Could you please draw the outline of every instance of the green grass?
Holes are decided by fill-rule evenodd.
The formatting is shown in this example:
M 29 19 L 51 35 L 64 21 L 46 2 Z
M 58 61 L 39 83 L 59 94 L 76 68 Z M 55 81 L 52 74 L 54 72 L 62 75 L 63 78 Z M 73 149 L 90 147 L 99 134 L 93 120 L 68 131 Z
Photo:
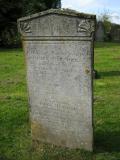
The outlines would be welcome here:
M 30 130 L 28 108 L 27 96 L 26 77 L 24 58 L 22 49 L 0 50 L 0 160 L 28 160 L 32 157 L 35 160 L 91 160 L 92 158 L 95 160 L 120 160 L 120 44 L 114 43 L 97 43 L 95 46 L 95 68 L 98 72 L 100 78 L 94 81 L 94 145 L 94 154 L 92 155 L 91 153 L 82 151 L 78 149 L 77 150 L 73 150 L 42 144 L 36 149 L 31 147 L 30 134 Z
M 94 114 L 95 134 L 95 149 L 96 159 L 99 160 L 120 160 L 120 44 L 113 43 L 98 43 L 100 44 L 96 44 L 95 53 L 95 68 L 98 72 L 100 76 L 100 79 L 94 81 L 94 95 L 95 99 L 94 106 Z

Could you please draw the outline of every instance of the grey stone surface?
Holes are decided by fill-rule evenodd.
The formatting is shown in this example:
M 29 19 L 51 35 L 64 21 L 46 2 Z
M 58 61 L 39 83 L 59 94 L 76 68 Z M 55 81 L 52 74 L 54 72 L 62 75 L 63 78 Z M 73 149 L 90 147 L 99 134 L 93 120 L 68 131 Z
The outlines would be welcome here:
M 32 137 L 34 141 L 46 142 L 61 146 L 73 148 L 79 148 L 87 150 L 92 151 L 93 147 L 93 135 L 92 112 L 92 105 L 93 101 L 92 94 L 92 83 L 93 43 L 93 39 L 95 27 L 95 15 L 89 15 L 69 10 L 61 9 L 56 10 L 50 10 L 27 17 L 18 20 L 19 31 L 20 31 L 26 58 L 27 68 L 27 77 L 28 87 L 30 102 L 30 111 L 31 123 Z

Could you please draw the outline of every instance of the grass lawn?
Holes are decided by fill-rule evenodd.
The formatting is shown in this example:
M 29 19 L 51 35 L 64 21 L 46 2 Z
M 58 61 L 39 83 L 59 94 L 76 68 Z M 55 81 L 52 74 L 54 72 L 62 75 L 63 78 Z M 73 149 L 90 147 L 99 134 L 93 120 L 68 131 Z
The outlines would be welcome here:
M 95 68 L 98 72 L 99 76 L 99 79 L 94 80 L 94 144 L 94 154 L 93 154 L 79 150 L 74 150 L 64 149 L 57 147 L 43 144 L 37 149 L 31 148 L 29 116 L 28 111 L 29 109 L 27 99 L 27 92 L 26 81 L 25 74 L 26 76 L 23 51 L 20 49 L 0 50 L 0 160 L 28 160 L 32 157 L 35 160 L 91 160 L 91 156 L 95 160 L 120 160 L 120 44 L 114 43 L 97 43 L 95 46 Z

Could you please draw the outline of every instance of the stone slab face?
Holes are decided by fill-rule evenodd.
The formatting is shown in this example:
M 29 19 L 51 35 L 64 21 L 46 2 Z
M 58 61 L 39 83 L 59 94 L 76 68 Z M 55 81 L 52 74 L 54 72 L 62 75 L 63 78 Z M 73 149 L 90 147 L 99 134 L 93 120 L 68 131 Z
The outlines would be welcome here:
M 72 148 L 79 148 L 87 150 L 92 151 L 93 141 L 92 107 L 92 73 L 93 51 L 93 35 L 95 24 L 95 15 L 90 15 L 84 14 L 69 10 L 50 10 L 33 15 L 28 17 L 22 18 L 18 20 L 18 24 L 22 39 L 24 48 L 27 66 L 27 78 L 29 95 L 30 111 L 31 125 L 32 137 L 33 141 L 38 141 L 47 143 L 51 143 L 56 145 L 61 146 Z

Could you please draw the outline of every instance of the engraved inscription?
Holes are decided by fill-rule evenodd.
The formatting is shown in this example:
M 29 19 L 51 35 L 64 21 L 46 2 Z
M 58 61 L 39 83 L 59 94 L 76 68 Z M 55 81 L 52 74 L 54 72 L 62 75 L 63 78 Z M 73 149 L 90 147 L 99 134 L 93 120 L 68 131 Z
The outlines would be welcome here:
M 71 51 L 66 48 L 72 44 L 72 42 L 68 42 L 70 43 L 66 43 L 66 47 L 63 48 L 66 50 L 64 54 L 61 50 L 61 54 L 57 54 L 59 53 L 54 51 L 54 47 L 56 47 L 56 45 L 62 45 L 60 44 L 53 45 L 55 44 L 50 43 L 52 49 L 51 52 L 49 48 L 49 51 L 53 54 L 47 54 L 49 53 L 47 48 L 48 44 L 49 43 L 43 44 L 43 49 L 41 45 L 41 49 L 45 51 L 41 53 L 40 54 L 40 50 L 36 49 L 39 47 L 30 48 L 30 46 L 27 51 L 27 55 L 29 60 L 29 66 L 31 66 L 29 72 L 30 74 L 34 75 L 36 83 L 34 87 L 34 89 L 36 85 L 36 91 L 39 87 L 41 91 L 39 94 L 53 94 L 58 93 L 59 89 L 63 90 L 63 94 L 70 94 L 72 89 L 75 91 L 75 94 L 79 93 L 79 90 L 81 90 L 80 95 L 84 95 L 85 90 L 82 89 L 82 85 L 84 84 L 84 80 L 81 76 L 83 73 L 86 74 L 85 69 L 89 67 L 85 66 L 83 69 L 81 65 L 85 65 L 86 61 L 84 58 L 85 55 L 89 58 L 88 54 L 89 50 L 86 45 L 80 45 L 81 51 L 77 49 L 73 56 L 72 50 L 74 49 L 78 42 L 76 42 L 71 50 Z M 45 84 L 45 87 L 40 88 L 38 81 L 39 82 L 44 86 Z
M 88 108 L 85 106 L 88 105 L 89 107 L 89 100 L 87 100 L 88 96 L 90 93 L 90 89 L 87 85 L 89 81 L 89 76 L 86 72 L 86 68 L 90 67 L 89 59 L 90 61 L 89 47 L 90 43 L 85 44 L 85 42 L 79 44 L 79 42 L 59 42 L 55 43 L 51 42 L 45 42 L 43 43 L 35 42 L 34 46 L 30 45 L 27 49 L 28 68 L 29 88 L 32 94 L 30 102 L 32 106 L 31 111 L 32 121 L 40 122 L 49 130 L 49 134 L 53 133 L 59 136 L 59 135 L 63 136 L 69 132 L 70 137 L 79 137 L 79 143 L 81 143 L 84 136 L 85 131 L 88 136 L 90 131 L 89 126 L 86 130 L 86 123 L 90 123 L 90 119 L 89 119 L 91 112 L 88 112 Z M 64 47 L 64 52 L 60 49 Z M 76 46 L 79 45 L 78 49 Z

